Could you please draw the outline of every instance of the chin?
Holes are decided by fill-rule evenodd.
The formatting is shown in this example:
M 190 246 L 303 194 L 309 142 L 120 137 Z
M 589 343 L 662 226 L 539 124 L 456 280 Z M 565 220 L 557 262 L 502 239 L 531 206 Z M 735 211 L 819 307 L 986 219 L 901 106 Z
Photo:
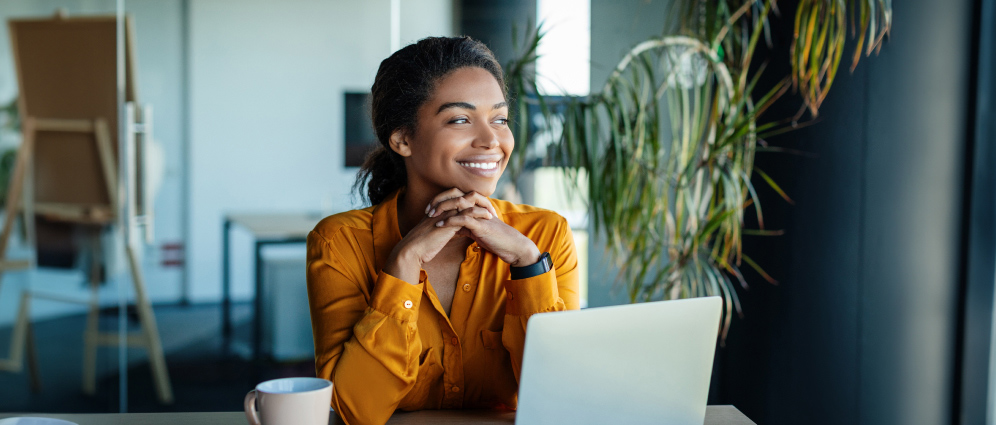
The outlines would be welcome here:
M 475 183 L 462 182 L 464 183 L 454 186 L 458 188 L 463 192 L 468 193 L 474 191 L 486 197 L 490 197 L 495 191 L 497 185 L 497 181 L 491 183 Z

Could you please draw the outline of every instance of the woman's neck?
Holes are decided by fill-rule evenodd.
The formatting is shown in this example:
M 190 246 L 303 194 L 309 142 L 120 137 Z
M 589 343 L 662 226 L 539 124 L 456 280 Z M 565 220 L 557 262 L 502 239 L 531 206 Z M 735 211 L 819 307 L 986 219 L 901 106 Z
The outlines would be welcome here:
M 399 196 L 397 203 L 397 210 L 399 230 L 403 237 L 421 221 L 426 216 L 425 209 L 427 205 L 431 202 L 433 196 L 410 188 L 405 188 Z

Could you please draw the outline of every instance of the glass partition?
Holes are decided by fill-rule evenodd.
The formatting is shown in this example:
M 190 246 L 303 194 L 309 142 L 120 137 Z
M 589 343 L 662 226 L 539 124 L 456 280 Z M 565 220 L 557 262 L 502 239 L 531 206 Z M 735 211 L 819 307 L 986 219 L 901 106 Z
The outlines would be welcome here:
M 129 395 L 130 410 L 238 410 L 244 394 L 262 380 L 286 376 L 315 376 L 314 355 L 304 273 L 304 237 L 322 217 L 359 206 L 349 192 L 358 166 L 349 162 L 348 149 L 366 152 L 346 141 L 350 134 L 369 136 L 368 126 L 366 97 L 380 62 L 396 48 L 429 35 L 456 35 L 454 2 L 447 0 L 349 2 L 195 1 L 126 0 L 123 11 L 134 20 L 135 89 L 139 106 L 152 112 L 151 154 L 160 154 L 163 171 L 147 170 L 158 185 L 147 190 L 153 203 L 154 228 L 143 262 L 176 401 L 172 407 L 156 404 L 153 384 L 146 370 L 131 369 Z
M 0 0 L 2 21 L 62 19 L 65 25 L 108 24 L 113 32 L 110 49 L 79 37 L 60 40 L 64 61 L 25 67 L 24 72 L 51 77 L 50 91 L 31 92 L 20 102 L 19 71 L 8 30 L 0 35 L 0 167 L 0 188 L 13 178 L 26 126 L 38 132 L 23 187 L 25 207 L 17 212 L 6 256 L 0 261 L 28 259 L 27 269 L 2 271 L 0 282 L 0 357 L 10 351 L 17 362 L 0 360 L 0 412 L 126 412 L 239 410 L 244 393 L 266 378 L 315 375 L 314 352 L 305 284 L 305 235 L 324 216 L 364 206 L 351 190 L 361 160 L 376 142 L 369 121 L 369 91 L 380 62 L 396 49 L 427 36 L 467 34 L 487 42 L 503 62 L 515 54 L 509 29 L 536 23 L 536 1 L 506 2 L 499 6 L 474 0 L 281 1 L 159 0 Z M 94 63 L 102 64 L 108 89 L 95 94 L 67 83 Z M 576 205 L 558 199 L 550 208 L 567 208 L 584 258 L 588 239 Z M 104 105 L 101 113 L 68 113 L 76 103 Z M 536 183 L 563 185 L 550 169 Z M 35 358 L 40 384 L 33 392 L 31 363 Z M 89 223 L 65 222 L 67 211 Z M 520 202 L 535 203 L 530 187 Z M 20 308 L 22 294 L 30 294 L 27 310 Z M 51 103 L 33 116 L 24 112 Z M 55 199 L 61 191 L 78 198 Z
M 127 375 L 129 367 L 143 361 L 124 348 L 135 340 L 126 333 L 136 328 L 129 318 L 134 293 L 119 206 L 120 128 L 124 92 L 119 45 L 118 4 L 113 0 L 67 0 L 35 1 L 4 0 L 0 5 L 0 91 L 0 188 L 4 205 L 0 246 L 0 365 L 0 411 L 48 412 L 53 411 L 116 412 L 127 408 Z

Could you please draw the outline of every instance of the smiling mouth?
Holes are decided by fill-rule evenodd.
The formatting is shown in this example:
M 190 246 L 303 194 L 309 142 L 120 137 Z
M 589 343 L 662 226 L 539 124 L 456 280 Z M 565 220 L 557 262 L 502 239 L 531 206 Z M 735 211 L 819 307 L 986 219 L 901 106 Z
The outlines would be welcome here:
M 486 170 L 491 170 L 497 168 L 499 162 L 458 162 L 458 164 L 464 167 L 471 168 L 481 169 Z

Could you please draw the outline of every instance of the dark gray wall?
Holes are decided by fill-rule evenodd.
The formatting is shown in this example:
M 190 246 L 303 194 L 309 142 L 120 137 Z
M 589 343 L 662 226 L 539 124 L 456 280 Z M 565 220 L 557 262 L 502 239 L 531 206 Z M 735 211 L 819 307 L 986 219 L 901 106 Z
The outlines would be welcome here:
M 776 174 L 798 202 L 794 208 L 772 200 L 767 203 L 788 232 L 779 240 L 753 241 L 749 248 L 762 252 L 767 264 L 773 264 L 783 285 L 748 294 L 748 318 L 742 323 L 740 337 L 725 354 L 730 382 L 724 395 L 764 423 L 945 424 L 954 419 L 958 309 L 960 292 L 966 145 L 971 114 L 969 85 L 972 60 L 972 1 L 942 1 L 896 2 L 892 35 L 879 56 L 863 59 L 854 75 L 840 74 L 817 125 L 770 141 L 775 144 L 816 153 L 815 159 L 766 155 L 757 165 Z M 743 382 L 745 377 L 767 389 L 762 396 Z M 759 368 L 747 371 L 729 369 L 753 366 Z
M 796 201 L 795 207 L 780 201 L 770 190 L 762 194 L 768 228 L 785 228 L 785 237 L 748 239 L 744 248 L 781 282 L 775 287 L 752 275 L 750 290 L 741 292 L 746 317 L 736 321 L 726 348 L 719 350 L 710 403 L 732 403 L 761 424 L 945 424 L 955 418 L 956 355 L 961 273 L 963 196 L 969 116 L 973 0 L 911 0 L 895 3 L 893 32 L 878 57 L 864 58 L 854 74 L 848 74 L 846 61 L 822 110 L 819 124 L 769 140 L 774 144 L 813 153 L 812 157 L 768 153 L 758 157 L 757 166 L 775 177 Z M 661 31 L 663 2 L 615 2 L 594 0 L 592 4 L 592 87 L 596 90 L 627 47 Z M 607 268 L 592 256 L 590 300 L 593 306 L 622 302 L 596 280 Z M 788 51 L 794 5 L 785 3 L 774 23 L 776 51 Z M 766 71 L 772 76 L 786 75 L 784 52 L 779 54 Z M 772 111 L 770 117 L 794 113 L 797 104 Z
M 993 166 L 996 162 L 996 91 L 996 13 L 996 2 L 988 1 L 977 6 L 979 40 L 977 73 L 978 81 L 976 89 L 975 134 L 973 146 L 969 149 L 972 165 L 970 172 L 970 201 L 966 206 L 970 216 L 966 232 L 966 286 L 964 292 L 964 324 L 961 381 L 960 425 L 985 423 L 990 398 L 989 387 L 992 372 L 990 362 L 992 353 L 994 292 L 994 277 L 996 273 L 996 171 Z
M 513 27 L 516 30 L 519 44 L 523 40 L 525 32 L 530 28 L 529 23 L 535 25 L 537 8 L 536 0 L 504 0 L 500 1 L 470 0 L 455 0 L 455 6 L 458 10 L 459 15 L 457 33 L 469 36 L 485 43 L 495 54 L 501 63 L 505 64 L 512 58 L 517 51 L 513 43 Z
M 861 264 L 859 329 L 860 393 L 859 419 L 862 424 L 940 424 L 949 421 L 952 413 L 959 264 L 966 139 L 970 108 L 968 87 L 971 59 L 971 1 L 912 1 L 897 4 L 894 37 L 880 57 L 868 61 L 867 124 L 862 238 L 864 259 Z

